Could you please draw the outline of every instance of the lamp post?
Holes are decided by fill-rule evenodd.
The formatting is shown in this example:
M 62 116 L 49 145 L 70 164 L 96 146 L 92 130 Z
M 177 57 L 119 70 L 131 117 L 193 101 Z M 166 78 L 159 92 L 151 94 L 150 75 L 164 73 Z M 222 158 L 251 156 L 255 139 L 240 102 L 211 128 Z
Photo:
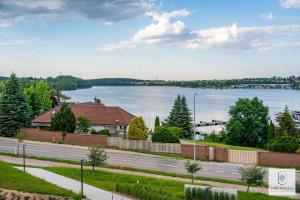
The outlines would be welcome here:
M 24 144 L 22 145 L 23 149 L 23 170 L 25 173 L 25 146 L 27 145 Z
M 196 116 L 195 112 L 196 108 L 195 109 L 196 105 L 195 107 L 195 101 L 197 93 L 194 93 L 194 121 L 193 119 L 194 123 L 193 130 L 194 134 L 193 132 L 194 138 L 193 136 L 194 144 L 194 162 L 196 159 L 196 143 L 195 139 L 196 131 L 196 118 L 195 120 Z
M 81 180 L 81 196 L 83 199 L 84 194 L 83 193 L 83 164 L 84 160 L 82 158 L 80 161 L 81 166 L 80 170 Z

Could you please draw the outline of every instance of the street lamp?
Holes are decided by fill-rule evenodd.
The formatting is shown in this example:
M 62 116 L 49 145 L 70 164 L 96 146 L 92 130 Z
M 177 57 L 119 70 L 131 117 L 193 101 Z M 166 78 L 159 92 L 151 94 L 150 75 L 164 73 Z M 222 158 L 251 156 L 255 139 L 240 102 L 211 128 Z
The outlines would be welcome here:
M 26 144 L 23 144 L 23 170 L 25 173 L 25 154 L 26 156 L 25 152 L 25 148 Z
M 196 142 L 195 138 L 196 132 L 196 118 L 195 120 L 196 116 L 195 111 L 196 107 L 195 109 L 196 105 L 195 107 L 195 101 L 197 93 L 194 93 L 194 121 L 193 119 L 194 123 L 193 130 L 194 131 L 193 135 L 195 136 L 193 137 L 194 143 L 194 162 L 196 159 Z
M 83 198 L 84 195 L 83 190 L 83 167 L 84 159 L 81 159 L 80 161 L 81 167 L 80 168 L 81 182 L 81 197 Z

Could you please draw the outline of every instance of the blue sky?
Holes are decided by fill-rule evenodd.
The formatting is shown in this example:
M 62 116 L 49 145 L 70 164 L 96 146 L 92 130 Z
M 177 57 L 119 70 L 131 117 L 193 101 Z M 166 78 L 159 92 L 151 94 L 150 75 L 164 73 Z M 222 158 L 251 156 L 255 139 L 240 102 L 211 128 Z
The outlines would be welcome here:
M 176 0 L 112 0 L 108 1 L 100 0 L 0 0 L 0 75 L 8 76 L 13 71 L 19 76 L 31 76 L 40 77 L 55 76 L 61 74 L 69 74 L 84 78 L 119 77 L 126 77 L 148 79 L 188 80 L 195 79 L 258 77 L 300 75 L 300 0 L 253 0 L 249 1 L 231 0 L 218 1 L 214 0 L 192 0 L 186 1 Z

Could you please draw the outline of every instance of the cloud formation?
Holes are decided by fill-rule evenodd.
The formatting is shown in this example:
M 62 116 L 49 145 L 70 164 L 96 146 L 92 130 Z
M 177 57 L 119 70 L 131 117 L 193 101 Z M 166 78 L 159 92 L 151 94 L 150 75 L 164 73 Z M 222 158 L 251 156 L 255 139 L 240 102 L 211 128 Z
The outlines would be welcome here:
M 105 23 L 114 23 L 125 19 L 129 19 L 137 16 L 143 14 L 148 11 L 152 8 L 153 4 L 147 0 L 83 0 L 26 0 L 28 1 L 20 0 L 0 0 L 0 26 L 9 26 L 22 20 L 30 16 L 38 16 L 46 18 L 50 21 L 58 21 L 73 17 L 78 15 L 83 17 Z
M 260 18 L 268 20 L 271 20 L 275 18 L 275 17 L 272 12 L 268 12 L 270 13 L 261 14 L 260 17 Z
M 285 9 L 294 8 L 299 9 L 300 7 L 300 0 L 281 0 L 280 2 L 282 7 L 287 8 Z
M 174 18 L 187 16 L 191 13 L 184 9 L 167 13 L 167 12 L 160 13 L 156 12 L 147 13 L 146 15 L 152 18 L 153 22 L 149 25 L 136 32 L 131 39 L 112 44 L 106 44 L 102 47 L 96 49 L 100 51 L 111 51 L 116 50 L 131 49 L 136 47 L 140 44 L 168 44 L 177 45 L 185 48 L 194 49 L 210 49 L 214 48 L 223 49 L 246 49 L 267 50 L 275 48 L 294 47 L 298 47 L 300 46 L 298 41 L 294 42 L 282 42 L 280 39 L 289 37 L 295 35 L 300 35 L 300 25 L 294 24 L 288 25 L 239 27 L 235 22 L 232 26 L 217 27 L 190 31 L 181 20 L 174 20 Z

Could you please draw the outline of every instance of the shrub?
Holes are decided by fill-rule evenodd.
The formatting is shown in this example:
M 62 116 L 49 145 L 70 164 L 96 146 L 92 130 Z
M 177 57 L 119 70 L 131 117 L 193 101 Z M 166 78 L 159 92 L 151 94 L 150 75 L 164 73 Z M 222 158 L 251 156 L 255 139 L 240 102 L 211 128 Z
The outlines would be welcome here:
M 91 125 L 90 120 L 86 117 L 82 115 L 77 119 L 77 123 L 78 121 L 76 132 L 79 133 L 88 133 Z
M 272 151 L 280 152 L 295 153 L 296 151 L 299 147 L 299 139 L 296 137 L 288 135 L 286 132 L 284 134 L 272 140 L 268 145 L 268 149 Z
M 58 131 L 65 131 L 69 133 L 73 133 L 75 131 L 76 125 L 76 119 L 73 112 L 72 112 L 71 108 L 67 103 L 63 103 L 61 106 L 60 110 L 54 114 L 54 115 L 51 119 L 51 126 L 53 130 Z
M 98 130 L 98 134 L 103 135 L 110 136 L 110 133 L 108 129 L 103 129 L 99 131 Z
M 160 190 L 155 189 L 150 186 L 139 184 L 128 184 L 116 183 L 116 192 L 117 192 L 125 194 L 138 198 L 145 200 L 178 200 L 173 194 Z
M 133 140 L 147 140 L 148 136 L 148 130 L 142 117 L 136 117 L 131 120 L 128 132 L 128 139 Z
M 92 128 L 90 131 L 91 134 L 98 134 L 98 131 L 97 130 Z
M 180 133 L 177 127 L 172 127 L 158 126 L 157 128 L 156 126 L 154 133 L 152 135 L 152 142 L 170 143 L 180 143 L 180 140 L 177 134 Z M 175 132 L 170 132 L 173 131 Z

